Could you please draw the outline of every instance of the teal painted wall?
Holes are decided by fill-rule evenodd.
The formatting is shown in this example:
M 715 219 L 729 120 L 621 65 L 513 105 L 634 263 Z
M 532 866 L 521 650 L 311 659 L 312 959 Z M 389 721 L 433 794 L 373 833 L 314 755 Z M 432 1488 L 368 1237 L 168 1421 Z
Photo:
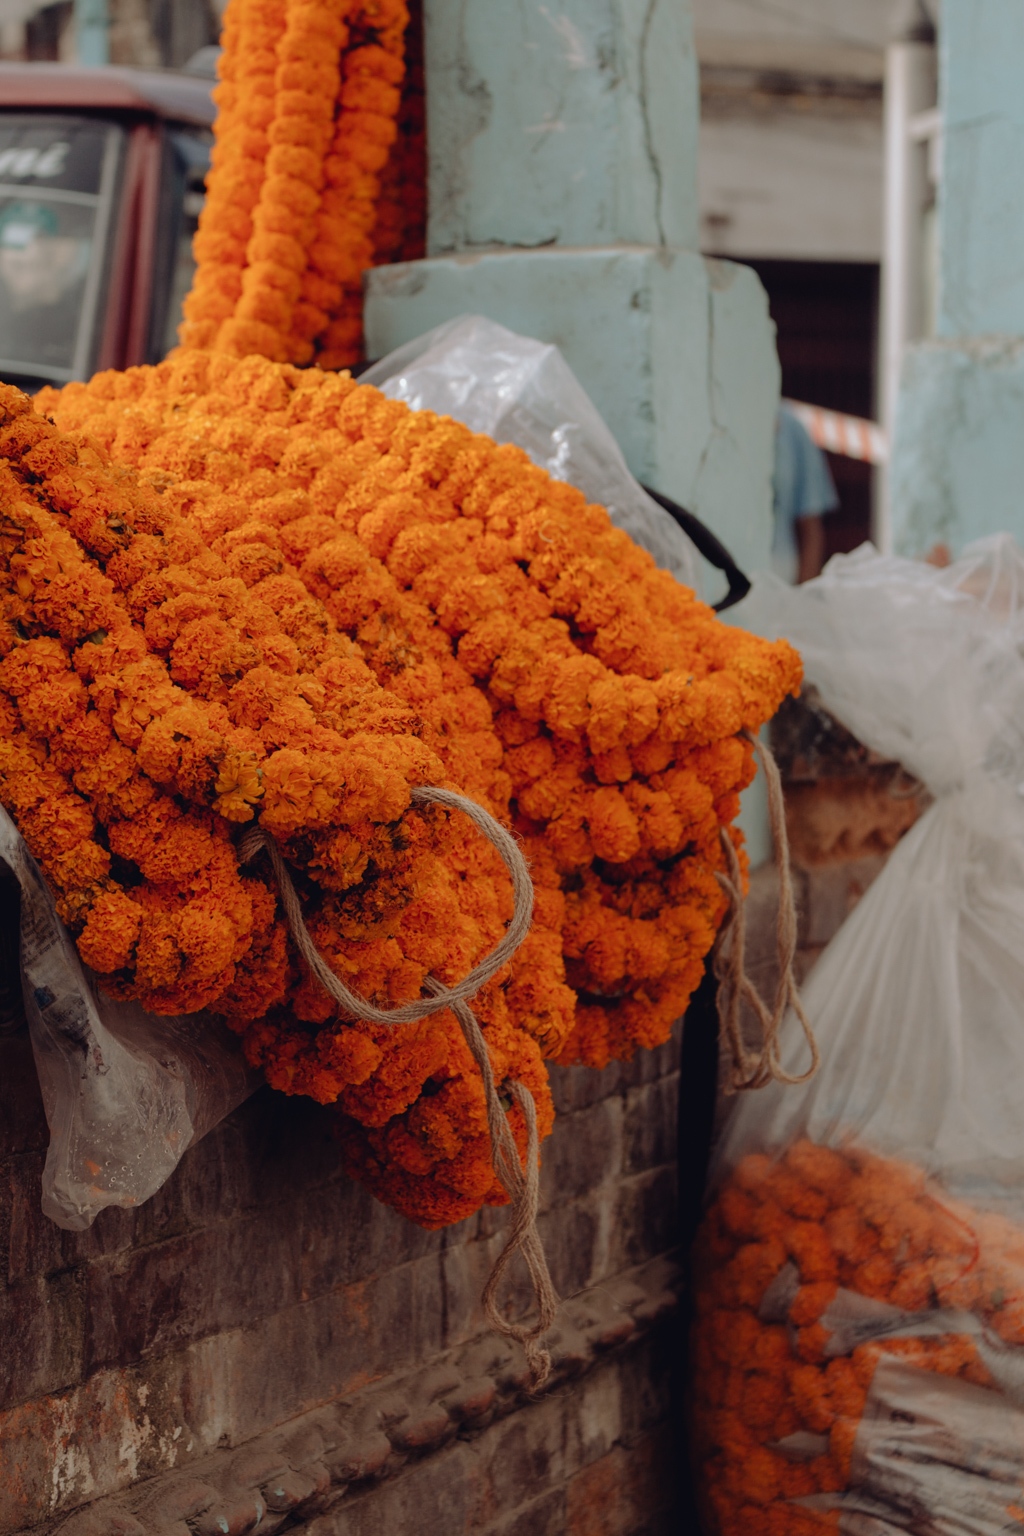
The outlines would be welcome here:
M 894 536 L 897 552 L 919 557 L 941 540 L 957 554 L 970 539 L 1006 529 L 1024 545 L 1024 179 L 1024 4 L 1019 0 L 943 0 L 940 40 L 940 101 L 944 124 L 938 216 L 939 289 L 936 340 L 911 346 L 906 359 L 897 410 L 890 481 Z
M 425 46 L 430 164 L 428 248 L 430 255 L 484 246 L 597 245 L 620 242 L 696 248 L 698 225 L 696 176 L 699 91 L 688 4 L 681 0 L 527 0 L 425 0 Z
M 375 357 L 460 314 L 482 314 L 526 335 L 557 344 L 616 436 L 634 475 L 695 510 L 750 570 L 768 566 L 771 541 L 771 467 L 779 382 L 773 330 L 761 284 L 753 273 L 728 263 L 707 263 L 698 255 L 697 153 L 699 90 L 689 0 L 425 0 L 429 173 L 428 259 L 368 273 L 365 315 L 368 355 Z
M 939 212 L 940 268 L 938 334 L 941 338 L 1024 333 L 1024 5 L 1020 0 L 944 0 L 940 38 L 940 86 L 944 127 Z

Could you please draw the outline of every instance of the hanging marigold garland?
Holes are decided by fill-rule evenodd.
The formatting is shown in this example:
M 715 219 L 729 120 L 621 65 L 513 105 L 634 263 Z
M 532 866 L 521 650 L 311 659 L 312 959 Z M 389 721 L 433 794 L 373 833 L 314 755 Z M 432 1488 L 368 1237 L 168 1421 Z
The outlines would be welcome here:
M 381 175 L 373 240 L 373 265 L 391 264 L 422 259 L 426 253 L 427 177 L 423 19 L 422 0 L 409 0 L 409 19 L 404 42 L 405 72 L 397 121 L 397 135 L 386 165 Z
M 176 512 L 165 472 L 163 496 L 109 459 L 101 446 L 62 435 L 13 389 L 0 389 L 0 534 L 5 552 L 0 672 L 0 794 L 40 862 L 63 916 L 104 990 L 164 1014 L 209 1007 L 226 1015 L 274 1087 L 341 1104 L 354 1125 L 382 1128 L 401 1153 L 392 1203 L 426 1225 L 445 1224 L 504 1196 L 494 1177 L 481 1081 L 456 1021 L 446 1012 L 395 1031 L 363 1021 L 345 1022 L 299 964 L 279 912 L 276 888 L 238 862 L 237 830 L 257 815 L 297 872 L 308 928 L 323 956 L 357 991 L 385 1007 L 419 997 L 427 972 L 455 982 L 497 944 L 512 910 L 509 882 L 491 846 L 434 807 L 409 808 L 409 787 L 445 777 L 415 712 L 383 690 L 357 649 L 305 591 L 277 536 L 297 498 L 267 509 L 266 522 L 246 523 L 246 504 L 228 492 L 213 512 L 232 537 L 213 538 Z M 553 1113 L 539 1046 L 512 1012 L 505 971 L 477 995 L 495 1072 L 529 1086 L 544 1135 Z M 265 413 L 279 381 L 252 370 L 252 358 L 236 367 L 252 412 Z M 256 451 L 254 473 L 237 475 L 246 495 L 274 483 Z M 568 1021 L 572 997 L 554 966 L 545 979 Z M 118 403 L 132 416 L 131 375 L 114 375 L 104 382 L 127 387 Z M 195 355 L 186 354 L 171 381 L 178 395 Z M 194 452 L 176 459 L 178 472 L 200 469 Z M 516 1108 L 510 1124 L 523 1146 L 526 1126 Z M 222 478 L 232 467 L 223 447 L 216 454 Z
M 285 24 L 285 0 L 230 0 L 225 11 L 219 69 L 221 80 L 214 93 L 218 106 L 211 170 L 207 178 L 206 197 L 193 247 L 197 265 L 192 291 L 185 300 L 180 340 L 184 347 L 214 346 L 223 323 L 231 317 L 240 298 L 247 246 L 252 234 L 252 214 L 257 204 L 264 176 L 268 145 L 267 133 L 273 116 L 277 49 Z
M 339 58 L 349 35 L 343 19 L 344 0 L 289 0 L 284 31 L 278 43 L 272 118 L 268 128 L 265 173 L 254 212 L 240 294 L 233 316 L 222 324 L 215 346 L 239 357 L 255 353 L 281 360 L 309 361 L 313 353 L 308 306 L 303 299 L 303 280 L 321 199 L 325 156 L 334 126 L 334 109 L 340 86 Z M 313 317 L 313 334 L 327 318 L 318 310 Z
M 328 368 L 357 362 L 361 351 L 361 283 L 363 270 L 372 264 L 380 178 L 396 135 L 408 11 L 403 0 L 231 0 L 225 18 L 214 162 L 195 244 L 197 272 L 179 337 L 184 347 L 209 347 L 240 357 L 254 353 L 304 365 L 316 357 Z
M 334 140 L 326 168 L 329 189 L 323 200 L 321 243 L 326 249 L 323 266 L 331 272 L 342 290 L 332 319 L 319 341 L 317 359 L 324 368 L 347 367 L 361 356 L 362 320 L 361 272 L 372 264 L 379 180 L 395 137 L 402 75 L 401 40 L 404 33 L 405 6 L 401 5 L 402 28 L 398 28 L 398 16 L 388 33 L 391 49 L 372 42 L 350 51 L 345 60 L 341 107 Z

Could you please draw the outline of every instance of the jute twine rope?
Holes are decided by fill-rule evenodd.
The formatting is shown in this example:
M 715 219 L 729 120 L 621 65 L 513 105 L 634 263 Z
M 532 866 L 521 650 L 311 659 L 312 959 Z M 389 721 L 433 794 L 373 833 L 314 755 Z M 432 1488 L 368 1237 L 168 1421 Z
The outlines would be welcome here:
M 888 785 L 888 794 L 892 799 L 900 801 L 913 799 L 919 796 L 926 787 L 923 781 L 898 765 Z
M 805 1082 L 817 1072 L 821 1055 L 799 994 L 793 970 L 797 936 L 797 927 L 781 779 L 771 751 L 757 737 L 744 730 L 743 735 L 751 743 L 764 773 L 780 891 L 777 926 L 778 983 L 772 1009 L 763 1001 L 745 970 L 746 903 L 742 888 L 742 874 L 736 850 L 724 827 L 719 832 L 728 867 L 728 876 L 716 871 L 716 878 L 729 899 L 730 912 L 715 944 L 713 963 L 718 984 L 718 1010 L 721 1030 L 732 1056 L 732 1074 L 725 1090 L 731 1092 L 758 1089 L 773 1081 L 792 1085 Z M 812 1056 L 808 1069 L 799 1075 L 786 1072 L 780 1063 L 778 1037 L 781 1023 L 790 1005 L 800 1022 Z M 761 1027 L 760 1049 L 751 1051 L 744 1042 L 740 1007 L 745 1000 L 755 1014 Z
M 258 825 L 247 830 L 238 843 L 239 862 L 246 864 L 264 850 L 269 858 L 292 937 L 307 969 L 347 1015 L 389 1025 L 414 1022 L 450 1007 L 483 1078 L 494 1171 L 510 1200 L 511 1228 L 507 1242 L 494 1265 L 483 1294 L 484 1311 L 492 1330 L 523 1345 L 533 1389 L 541 1387 L 551 1371 L 550 1355 L 539 1340 L 553 1323 L 558 1303 L 536 1226 L 539 1197 L 539 1147 L 535 1103 L 526 1085 L 510 1079 L 506 1087 L 523 1114 L 527 1130 L 526 1164 L 524 1169 L 496 1085 L 484 1034 L 468 1000 L 510 960 L 528 934 L 532 918 L 533 888 L 526 862 L 513 836 L 482 808 L 462 795 L 436 787 L 416 787 L 411 792 L 413 803 L 434 804 L 465 813 L 497 849 L 512 877 L 514 907 L 512 920 L 502 941 L 462 980 L 449 988 L 430 975 L 424 981 L 430 997 L 382 1010 L 349 989 L 323 961 L 306 928 L 299 899 L 282 855 L 273 839 Z M 538 1310 L 538 1320 L 530 1327 L 507 1320 L 497 1306 L 497 1289 L 505 1271 L 517 1251 L 522 1255 L 530 1274 Z

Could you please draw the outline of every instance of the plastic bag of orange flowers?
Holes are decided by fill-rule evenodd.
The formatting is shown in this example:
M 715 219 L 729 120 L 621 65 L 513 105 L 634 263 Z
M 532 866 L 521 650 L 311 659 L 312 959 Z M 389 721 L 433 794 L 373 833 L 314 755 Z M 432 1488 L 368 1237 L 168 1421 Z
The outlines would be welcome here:
M 808 1536 L 827 1528 L 861 1536 L 896 1532 L 993 1534 L 1024 1527 L 1024 859 L 1024 555 L 1002 536 L 973 545 L 959 562 L 943 571 L 863 550 L 832 562 L 821 578 L 794 591 L 764 582 L 741 614 L 743 622 L 796 643 L 829 709 L 867 745 L 904 764 L 935 797 L 818 962 L 803 992 L 822 1055 L 821 1073 L 803 1088 L 771 1086 L 730 1100 L 713 1159 L 711 1195 L 695 1249 L 693 1422 L 698 1480 L 707 1530 L 722 1536 Z M 788 1018 L 780 1041 L 783 1066 L 797 1067 L 803 1035 Z

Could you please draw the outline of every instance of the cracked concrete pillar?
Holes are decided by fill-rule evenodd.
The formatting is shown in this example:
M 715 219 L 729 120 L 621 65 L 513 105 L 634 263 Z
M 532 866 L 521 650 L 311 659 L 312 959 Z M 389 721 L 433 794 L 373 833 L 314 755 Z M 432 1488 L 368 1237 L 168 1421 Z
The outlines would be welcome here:
M 940 34 L 940 107 L 942 118 L 937 233 L 938 299 L 934 338 L 908 348 L 898 400 L 890 488 L 895 546 L 899 552 L 916 556 L 945 541 L 956 554 L 970 540 L 995 531 L 1009 531 L 1024 545 L 1024 432 L 1024 202 L 1018 193 L 1017 170 L 1024 152 L 1024 95 L 1019 87 L 1024 63 L 1024 9 L 1018 0 L 943 0 Z
M 428 258 L 374 270 L 368 274 L 365 316 L 368 354 L 375 357 L 458 314 L 477 313 L 558 346 L 616 435 L 636 477 L 682 502 L 708 523 L 748 570 L 766 567 L 771 539 L 771 473 L 779 372 L 765 294 L 750 269 L 699 256 L 696 175 L 699 90 L 687 0 L 424 0 L 429 170 Z M 716 577 L 710 576 L 707 594 L 717 596 Z
M 425 50 L 430 86 L 430 169 L 428 251 L 433 254 L 490 246 L 592 246 L 619 242 L 695 248 L 698 228 L 696 176 L 698 90 L 687 5 L 676 0 L 581 0 L 551 7 L 528 0 L 427 0 Z

